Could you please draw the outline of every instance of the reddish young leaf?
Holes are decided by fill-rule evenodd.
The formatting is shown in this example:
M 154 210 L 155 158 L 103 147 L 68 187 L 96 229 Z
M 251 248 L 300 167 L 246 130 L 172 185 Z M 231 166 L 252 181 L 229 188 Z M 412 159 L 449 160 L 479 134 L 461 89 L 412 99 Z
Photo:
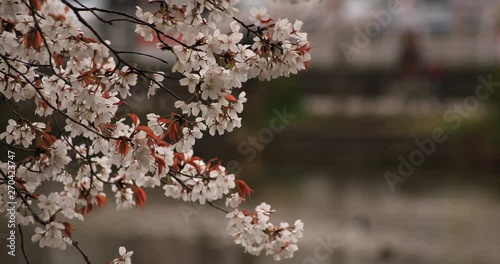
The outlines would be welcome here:
M 147 199 L 147 198 L 145 191 L 141 188 L 136 186 L 132 186 L 132 190 L 133 190 L 136 201 L 136 203 L 139 207 L 143 208 L 145 203 Z
M 216 160 L 219 158 L 214 158 L 210 159 L 207 163 L 205 167 L 207 171 L 211 171 L 213 168 L 211 166 L 212 162 L 218 161 Z
M 43 148 L 44 144 L 43 139 L 41 136 L 37 136 L 35 142 L 35 147 L 40 149 Z
M 263 25 L 264 24 L 265 24 L 270 22 L 274 20 L 271 18 L 266 19 L 268 20 L 259 19 Z
M 159 122 L 166 123 L 171 123 L 172 121 L 172 120 L 162 117 L 158 119 Z
M 227 95 L 226 98 L 228 101 L 236 102 L 238 100 L 232 95 Z
M 95 195 L 97 196 L 95 197 L 99 208 L 101 209 L 105 206 L 107 202 L 107 198 L 102 194 L 97 194 L 99 195 Z
M 158 141 L 157 144 L 158 146 L 167 147 L 170 145 L 166 142 L 162 140 L 160 141 Z
M 48 121 L 45 129 L 44 132 L 49 133 L 51 132 L 51 126 L 50 121 Z
M 88 214 L 92 211 L 93 207 L 94 206 L 90 203 L 89 202 L 87 206 L 82 208 L 82 212 L 83 216 L 87 215 Z
M 157 136 L 156 136 L 152 130 L 152 129 L 147 126 L 138 126 L 137 129 L 138 131 L 142 131 L 146 132 L 148 137 L 155 140 L 155 141 L 162 140 Z
M 306 61 L 308 62 L 304 62 L 304 67 L 305 65 L 306 70 L 309 70 L 310 66 L 310 61 Z
M 50 147 L 56 140 L 57 142 L 57 138 L 54 136 L 46 133 L 45 132 L 42 136 L 46 147 Z
M 118 150 L 121 155 L 122 153 L 122 157 L 125 157 L 128 153 L 130 149 L 130 145 L 129 144 L 125 139 L 121 139 L 121 140 L 116 141 L 116 147 Z
M 239 196 L 244 199 L 245 199 L 246 196 L 251 197 L 251 192 L 253 192 L 253 190 L 242 180 L 235 180 L 235 181 Z
M 104 136 L 111 137 L 116 129 L 117 126 L 116 125 L 107 123 L 108 124 L 101 124 L 100 123 L 99 128 L 102 132 Z
M 60 67 L 62 65 L 64 57 L 62 55 L 54 53 L 52 56 L 53 60 L 54 59 L 56 66 L 56 67 Z
M 42 5 L 40 0 L 32 0 L 30 1 L 32 5 L 35 9 L 39 11 L 40 10 L 41 10 Z
M 155 156 L 154 155 L 157 164 L 158 166 L 159 174 L 162 174 L 166 165 L 165 161 L 161 157 Z
M 133 114 L 134 113 L 129 113 L 128 115 L 131 119 L 136 127 L 137 127 L 139 123 L 139 119 L 138 119 L 137 115 Z
M 72 233 L 74 229 L 72 227 L 70 223 L 66 222 L 62 222 L 62 224 L 63 224 L 65 228 L 64 231 L 64 235 L 69 238 L 72 239 Z
M 174 153 L 174 157 L 173 161 L 174 161 L 173 167 L 177 170 L 179 170 L 181 165 L 185 158 L 184 154 L 182 153 Z
M 112 104 L 115 105 L 122 105 L 123 104 L 127 105 L 129 104 L 125 101 L 120 101 Z
M 177 140 L 177 135 L 179 130 L 177 122 L 171 122 L 167 128 L 167 131 L 170 139 L 172 142 L 176 142 Z
M 28 47 L 35 49 L 36 51 L 40 51 L 40 50 L 42 43 L 42 36 L 38 30 L 34 30 L 33 28 L 33 30 L 27 33 L 24 38 L 24 44 Z
M 152 130 L 152 129 L 147 126 L 139 126 L 138 125 L 137 130 L 141 131 L 145 131 L 148 135 L 154 135 L 153 131 Z
M 188 164 L 193 165 L 191 166 L 195 167 L 196 171 L 199 173 L 201 170 L 200 166 L 194 161 L 200 160 L 200 158 L 198 157 L 192 157 L 191 159 L 184 161 Z
M 299 47 L 295 50 L 297 51 L 302 55 L 304 55 L 312 49 L 309 45 L 308 47 L 308 44 L 306 44 L 304 45 Z
M 37 137 L 36 135 L 35 146 L 38 148 L 44 149 L 51 146 L 57 139 L 56 137 L 44 132 L 36 131 Z
M 37 104 L 37 106 L 42 108 L 46 110 L 49 108 L 48 104 L 46 104 L 46 103 L 42 101 L 38 101 Z

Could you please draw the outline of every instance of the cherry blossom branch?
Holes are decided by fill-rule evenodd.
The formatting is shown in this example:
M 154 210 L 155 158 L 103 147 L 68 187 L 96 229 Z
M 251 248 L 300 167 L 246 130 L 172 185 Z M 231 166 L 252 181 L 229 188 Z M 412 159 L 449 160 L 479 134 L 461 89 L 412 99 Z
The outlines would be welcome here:
M 81 154 L 71 142 L 67 139 L 65 135 L 62 135 L 61 137 L 73 150 L 78 155 L 87 161 L 91 170 L 91 177 L 92 175 L 91 181 L 90 188 L 92 187 L 93 179 L 94 177 L 98 179 L 100 181 L 107 184 L 115 184 L 115 183 L 103 180 L 93 171 L 93 163 L 91 159 L 88 155 L 88 153 L 87 151 L 87 155 L 85 155 Z M 63 131 L 59 126 L 55 116 L 53 116 L 54 122 L 59 131 Z
M 155 27 L 154 25 L 141 20 L 133 16 L 123 12 L 95 7 L 88 7 L 84 5 L 77 0 L 73 0 L 78 3 L 83 8 L 75 7 L 76 6 L 70 7 L 74 12 L 90 12 L 95 11 L 122 16 L 127 18 L 130 20 L 108 20 L 100 19 L 100 21 L 111 25 L 113 21 L 120 21 L 129 22 L 134 24 L 138 24 L 142 25 L 147 26 L 153 30 L 157 33 L 181 45 L 186 48 L 201 51 L 194 45 L 188 45 L 183 42 L 164 33 Z M 72 5 L 65 0 L 60 0 L 67 5 Z
M 170 94 L 178 100 L 183 100 L 179 96 L 169 89 L 160 83 L 150 76 L 146 74 L 136 67 L 132 65 L 123 59 L 116 50 L 113 49 L 100 35 L 80 14 L 79 12 L 86 10 L 86 8 L 82 10 L 80 8 L 76 7 L 71 4 L 66 0 L 60 0 L 65 4 L 72 10 L 73 10 L 79 21 L 92 32 L 99 41 L 111 51 L 118 61 L 117 68 L 120 62 L 134 70 L 138 74 L 147 78 L 154 83 Z
M 88 155 L 88 151 L 86 155 L 81 154 L 76 148 L 73 143 L 72 145 L 69 140 L 63 135 L 61 138 L 71 147 L 73 151 L 87 162 L 91 171 L 91 179 L 90 188 L 92 188 L 93 181 L 94 177 L 98 179 L 100 181 L 107 184 L 115 184 L 115 183 L 103 180 L 98 176 L 97 175 L 93 169 L 93 165 L 94 163 Z M 58 128 L 57 122 L 56 125 Z M 87 147 L 88 149 L 88 144 Z
M 27 119 L 22 117 L 13 107 L 14 106 L 9 105 L 9 102 L 5 95 L 1 92 L 0 91 L 0 96 L 1 96 L 3 101 L 7 107 L 19 120 L 23 120 L 24 121 L 29 122 Z M 6 142 L 0 141 L 0 145 L 1 144 L 9 148 L 20 150 L 22 151 L 36 153 L 36 150 L 34 149 L 30 149 L 13 145 L 11 144 L 7 144 Z M 5 74 L 4 72 L 0 70 L 0 72 L 4 73 Z
M 4 60 L 8 67 L 16 72 L 29 84 L 34 88 L 36 92 L 44 102 L 45 103 L 51 108 L 57 112 L 61 114 L 66 118 L 90 131 L 95 134 L 101 137 L 106 139 L 110 139 L 121 140 L 121 138 L 112 137 L 104 135 L 92 128 L 87 125 L 84 124 L 71 117 L 62 111 L 58 108 L 52 105 L 44 96 L 40 91 L 40 89 L 30 80 L 22 73 L 16 68 L 14 66 L 7 62 L 6 58 L 4 55 L 0 54 L 0 58 L 4 59 Z
M 74 145 L 69 142 L 65 136 L 62 137 L 66 142 L 74 151 L 88 162 L 91 173 L 92 178 L 91 176 L 90 189 L 92 186 L 94 177 L 95 177 L 103 183 L 114 184 L 114 183 L 102 180 L 97 175 L 94 171 L 93 168 L 93 163 L 89 157 L 87 152 L 85 156 L 78 151 L 74 146 Z M 21 120 L 24 120 L 25 122 L 29 122 L 29 121 L 21 116 L 18 112 L 13 109 L 8 105 L 7 105 L 11 111 Z M 30 151 L 27 149 L 4 143 L 5 142 L 0 141 L 0 143 L 6 144 L 8 146 L 19 149 L 27 151 Z M 63 131 L 59 126 L 57 121 L 53 115 L 54 122 L 61 134 Z M 7 104 L 6 97 L 0 91 L 0 94 L 5 102 Z M 27 167 L 25 165 L 25 168 L 33 172 L 41 173 L 39 172 L 41 171 L 33 171 Z M 36 149 L 29 152 L 35 152 L 36 154 Z M 84 142 L 87 144 L 87 141 Z
M 247 37 L 249 32 L 253 33 L 255 35 L 259 38 L 259 40 L 266 44 L 266 45 L 270 48 L 276 47 L 266 39 L 264 39 L 261 32 L 260 31 L 260 27 L 258 31 L 251 28 L 254 26 L 253 24 L 249 25 L 246 24 L 241 20 L 234 16 L 233 15 L 232 19 L 239 23 L 242 26 L 247 30 Z M 212 0 L 207 0 L 208 2 L 212 4 L 218 9 L 224 12 L 226 11 L 226 9 L 218 5 Z M 279 49 L 282 50 L 281 47 L 278 46 Z
M 266 222 L 273 211 L 265 202 L 255 208 L 255 212 L 239 211 L 238 207 L 252 191 L 243 180 L 238 179 L 213 159 L 206 162 L 193 154 L 193 144 L 206 133 L 221 135 L 241 126 L 240 114 L 247 99 L 244 92 L 236 92 L 249 78 L 272 79 L 293 74 L 308 68 L 310 59 L 307 34 L 300 32 L 301 22 L 290 23 L 287 19 L 273 20 L 266 14 L 265 9 L 251 11 L 253 24 L 247 25 L 235 17 L 235 0 L 207 0 L 193 4 L 187 4 L 165 1 L 156 12 L 144 12 L 139 8 L 135 17 L 121 12 L 87 7 L 77 1 L 20 0 L 12 2 L 14 13 L 0 10 L 0 19 L 5 22 L 1 36 L 0 71 L 3 75 L 0 81 L 5 90 L 0 93 L 9 109 L 19 120 L 10 119 L 6 131 L 0 134 L 0 138 L 13 145 L 36 146 L 34 154 L 13 166 L 16 195 L 24 201 L 18 211 L 24 219 L 22 223 L 40 223 L 43 227 L 37 227 L 32 240 L 42 246 L 64 249 L 71 243 L 80 253 L 87 264 L 91 262 L 77 242 L 71 240 L 72 226 L 64 220 L 55 222 L 56 217 L 82 220 L 96 203 L 101 208 L 107 201 L 103 183 L 109 183 L 116 200 L 118 210 L 143 207 L 147 199 L 144 188 L 164 186 L 165 196 L 186 201 L 204 203 L 226 214 L 229 235 L 250 254 L 259 255 L 263 251 L 277 260 L 291 257 L 298 248 L 296 244 L 304 225 L 298 220 L 292 228 L 287 222 L 276 225 Z M 175 79 L 163 73 L 144 70 L 129 60 L 127 54 L 152 58 L 163 64 L 168 61 L 146 53 L 116 50 L 81 15 L 88 11 L 101 22 L 110 25 L 117 21 L 135 24 L 137 33 L 147 40 L 158 39 L 158 49 L 171 51 L 176 56 L 173 72 L 183 76 L 178 83 L 189 91 L 191 99 L 185 102 L 163 85 L 165 77 Z M 161 88 L 178 100 L 173 106 L 183 114 L 161 115 L 154 113 L 147 114 L 147 124 L 136 115 L 129 113 L 129 119 L 117 119 L 117 112 L 124 99 L 131 95 L 130 88 L 138 84 L 138 77 L 149 82 L 148 97 Z M 16 102 L 30 100 L 38 105 L 34 113 L 48 119 L 51 114 L 58 131 L 52 133 L 48 123 L 32 122 L 21 117 L 11 99 Z M 46 181 L 61 182 L 66 190 L 39 195 L 37 189 Z M 233 19 L 230 25 L 231 32 L 224 34 L 216 26 L 224 17 Z M 121 247 L 116 261 L 129 263 L 132 253 Z M 255 34 L 253 46 L 242 43 L 244 27 L 248 35 Z M 226 208 L 235 208 L 230 212 L 214 203 L 224 198 Z M 58 127 L 58 114 L 65 118 L 66 127 Z M 96 39 L 85 36 L 84 28 L 88 29 Z M 12 180 L 11 173 L 2 172 L 3 178 Z M 30 206 L 40 207 L 39 216 Z M 37 71 L 36 67 L 50 67 L 45 71 Z M 173 37 L 182 32 L 182 39 Z M 164 43 L 169 39 L 177 44 Z M 71 170 L 75 163 L 78 169 Z
M 38 21 L 36 17 L 38 14 L 35 7 L 34 6 L 34 1 L 30 1 L 30 5 L 23 0 L 23 4 L 24 3 L 32 10 L 31 15 L 33 19 L 35 28 L 36 31 L 40 33 L 41 37 L 49 56 L 49 60 L 50 68 L 54 75 L 58 77 L 59 79 L 64 81 L 66 84 L 71 85 L 71 83 L 66 79 L 59 75 L 56 71 L 51 58 L 53 53 L 52 53 L 50 49 L 46 38 L 42 30 L 39 25 Z

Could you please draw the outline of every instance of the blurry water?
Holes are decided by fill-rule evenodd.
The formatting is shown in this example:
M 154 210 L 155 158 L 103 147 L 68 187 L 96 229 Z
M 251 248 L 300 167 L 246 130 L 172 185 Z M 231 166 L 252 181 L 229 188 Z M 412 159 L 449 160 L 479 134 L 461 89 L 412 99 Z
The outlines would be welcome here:
M 433 191 L 418 190 L 415 194 L 391 193 L 384 182 L 371 179 L 360 180 L 370 173 L 377 175 L 380 171 L 360 171 L 363 175 L 350 175 L 351 180 L 337 178 L 325 172 L 302 175 L 291 184 L 279 188 L 279 182 L 266 187 L 262 184 L 258 189 L 258 194 L 248 203 L 253 206 L 261 201 L 269 201 L 277 211 L 274 222 L 302 219 L 306 225 L 305 237 L 299 242 L 300 250 L 295 258 L 285 263 L 450 263 L 498 263 L 500 259 L 500 242 L 499 231 L 500 215 L 498 199 L 487 193 L 479 186 L 466 186 L 459 184 L 448 186 L 446 180 L 436 180 Z M 123 211 L 103 210 L 88 217 L 85 225 L 76 225 L 75 238 L 87 252 L 94 263 L 105 263 L 116 256 L 118 246 L 123 245 L 134 251 L 134 263 L 256 263 L 272 263 L 272 257 L 256 257 L 244 254 L 242 248 L 233 244 L 224 231 L 226 222 L 222 213 L 209 207 L 192 206 L 188 207 L 181 203 L 170 202 L 159 193 L 150 193 L 150 203 L 142 210 Z M 33 263 L 53 263 L 82 262 L 77 252 L 72 248 L 65 251 L 38 249 L 28 242 L 27 247 Z M 426 178 L 438 178 L 442 173 L 423 171 L 415 174 L 415 184 L 424 173 Z M 286 182 L 288 175 L 265 175 L 265 177 L 278 177 Z M 106 206 L 113 207 L 113 201 Z M 344 170 L 342 174 L 350 174 Z M 412 184 L 410 179 L 406 184 Z

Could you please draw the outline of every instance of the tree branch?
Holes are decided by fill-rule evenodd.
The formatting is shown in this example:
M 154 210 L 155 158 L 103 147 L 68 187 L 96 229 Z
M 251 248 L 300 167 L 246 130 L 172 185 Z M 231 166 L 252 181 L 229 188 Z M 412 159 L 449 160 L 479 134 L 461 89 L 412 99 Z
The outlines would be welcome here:
M 84 259 L 87 264 L 92 264 L 88 257 L 83 251 L 80 247 L 78 242 L 74 241 L 72 241 L 72 245 L 78 250 Z
M 18 224 L 19 232 L 20 232 L 21 246 L 21 250 L 25 260 L 27 264 L 30 264 L 30 262 L 27 256 L 24 246 L 24 241 L 22 228 L 20 224 Z

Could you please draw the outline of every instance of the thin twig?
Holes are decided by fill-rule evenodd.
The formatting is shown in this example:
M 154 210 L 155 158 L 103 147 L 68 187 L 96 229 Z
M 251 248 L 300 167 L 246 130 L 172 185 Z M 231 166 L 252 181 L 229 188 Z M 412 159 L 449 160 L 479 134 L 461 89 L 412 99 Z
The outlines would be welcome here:
M 72 245 L 78 250 L 84 259 L 87 264 L 92 264 L 89 259 L 88 257 L 79 246 L 79 243 L 75 241 L 72 241 Z
M 21 246 L 21 250 L 25 260 L 27 264 L 30 264 L 30 262 L 27 256 L 24 246 L 24 241 L 22 228 L 20 224 L 18 224 L 18 226 L 20 234 Z
M 119 54 L 131 54 L 143 56 L 155 59 L 166 64 L 168 64 L 168 61 L 162 59 L 152 55 L 144 53 L 131 51 L 115 51 Z

